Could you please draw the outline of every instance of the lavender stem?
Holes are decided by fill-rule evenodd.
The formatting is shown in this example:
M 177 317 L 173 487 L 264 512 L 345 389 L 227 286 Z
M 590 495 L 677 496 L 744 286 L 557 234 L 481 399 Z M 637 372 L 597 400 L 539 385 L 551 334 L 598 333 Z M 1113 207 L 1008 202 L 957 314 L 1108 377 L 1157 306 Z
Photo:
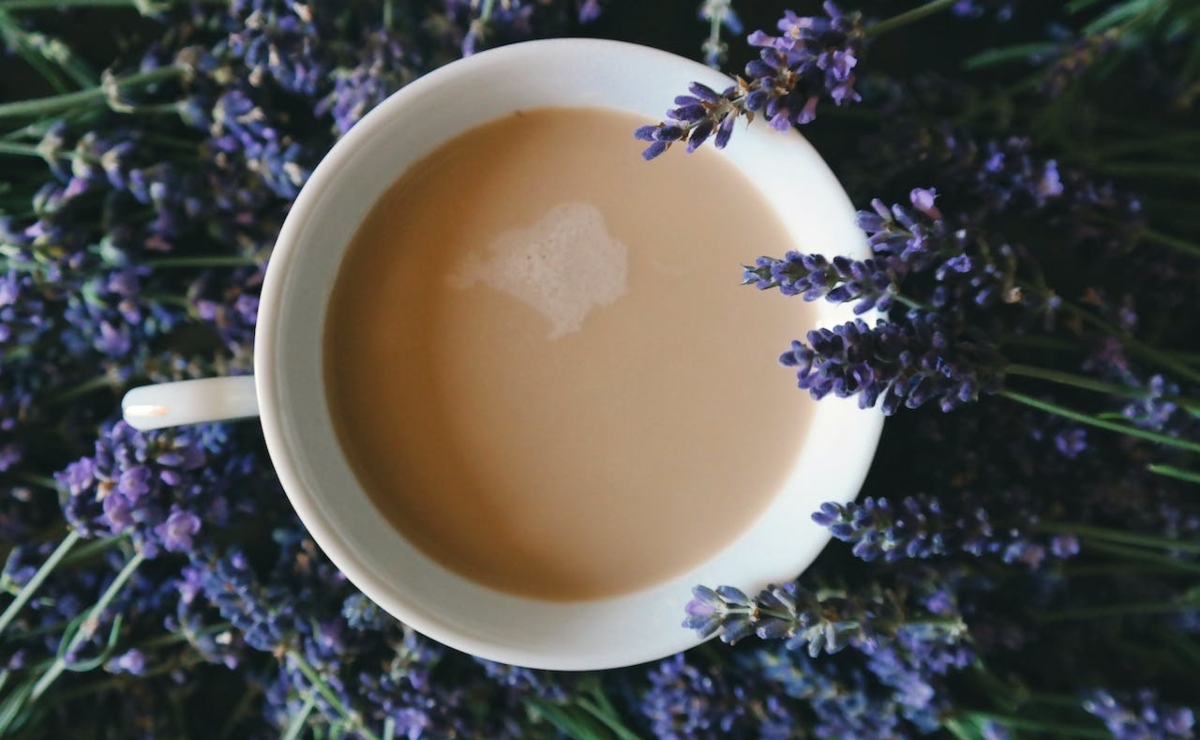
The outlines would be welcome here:
M 89 104 L 105 99 L 116 89 L 147 85 L 167 80 L 184 74 L 186 70 L 179 66 L 167 66 L 114 79 L 104 85 L 76 92 L 4 104 L 0 104 L 0 118 L 45 116 L 59 113 L 77 106 Z
M 1009 374 L 1038 379 L 1063 385 L 1114 395 L 1140 399 L 1153 398 L 1161 398 L 1193 412 L 1200 412 L 1200 402 L 1176 396 L 1156 396 L 1153 392 L 1136 387 L 1100 381 L 1084 376 L 1020 364 L 1010 364 L 1005 367 L 1005 372 Z
M 933 0 L 926 4 L 892 17 L 868 27 L 865 32 L 867 36 L 878 36 L 905 26 L 953 6 L 959 0 Z
M 31 578 L 21 589 L 13 600 L 0 616 L 0 634 L 2 634 L 23 607 L 32 597 L 44 581 L 58 564 L 82 537 L 76 530 L 71 530 L 63 540 Z
M 29 697 L 29 702 L 36 702 L 53 684 L 66 668 L 66 655 L 76 648 L 85 640 L 91 637 L 99 618 L 146 558 L 143 553 L 137 552 L 125 565 L 88 613 L 87 617 L 69 642 L 66 649 L 61 653 L 33 687 Z
M 1002 390 L 999 395 L 1040 410 L 1095 427 L 1148 440 L 1164 445 L 1195 452 L 1200 452 L 1200 443 L 1179 439 L 1128 425 L 1110 422 L 1060 406 L 1009 390 Z
M 1200 484 L 1200 472 L 1192 471 L 1166 465 L 1158 464 L 1152 464 L 1147 466 L 1147 470 L 1152 473 L 1192 483 Z

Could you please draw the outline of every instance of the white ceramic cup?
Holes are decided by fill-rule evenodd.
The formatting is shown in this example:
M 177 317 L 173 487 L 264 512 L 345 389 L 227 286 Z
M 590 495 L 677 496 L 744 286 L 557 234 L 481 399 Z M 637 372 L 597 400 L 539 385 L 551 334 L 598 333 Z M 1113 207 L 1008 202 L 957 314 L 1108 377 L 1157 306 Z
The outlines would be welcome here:
M 695 62 L 653 49 L 612 41 L 571 39 L 528 42 L 484 52 L 451 64 L 410 83 L 367 115 L 323 159 L 294 203 L 275 246 L 263 289 L 256 330 L 255 375 L 148 386 L 131 390 L 122 403 L 127 422 L 143 429 L 259 415 L 271 457 L 289 499 L 315 540 L 352 582 L 388 612 L 429 637 L 477 656 L 527 667 L 574 670 L 618 667 L 660 658 L 697 645 L 699 638 L 681 625 L 693 585 L 733 585 L 750 592 L 794 577 L 813 561 L 830 536 L 809 518 L 823 501 L 849 501 L 856 496 L 874 453 L 884 417 L 876 411 L 860 411 L 853 402 L 831 398 L 818 403 L 791 476 L 763 515 L 734 543 L 686 573 L 638 592 L 606 599 L 571 603 L 548 602 L 497 592 L 454 573 L 413 547 L 378 513 L 352 473 L 335 435 L 323 384 L 321 340 L 328 302 L 343 252 L 375 201 L 410 165 L 465 130 L 517 110 L 544 107 L 599 107 L 636 113 L 653 123 L 692 80 L 723 90 L 730 79 Z M 722 154 L 747 174 L 784 219 L 797 249 L 864 257 L 869 253 L 846 194 L 818 154 L 798 133 L 780 134 L 760 124 L 738 130 Z M 848 308 L 823 304 L 818 311 L 822 326 L 850 319 Z M 799 392 L 781 376 L 780 393 Z M 687 157 L 681 149 L 663 156 Z M 797 325 L 797 337 L 812 327 Z

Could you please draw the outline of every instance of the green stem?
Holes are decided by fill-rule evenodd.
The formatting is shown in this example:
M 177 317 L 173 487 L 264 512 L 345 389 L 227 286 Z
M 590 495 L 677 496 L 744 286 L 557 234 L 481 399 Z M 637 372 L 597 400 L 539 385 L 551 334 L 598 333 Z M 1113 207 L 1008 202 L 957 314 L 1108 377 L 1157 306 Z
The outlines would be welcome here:
M 287 657 L 292 660 L 317 692 L 350 723 L 354 725 L 358 733 L 368 740 L 379 740 L 378 736 L 364 725 L 361 718 L 356 712 L 352 712 L 330 688 L 313 667 L 295 650 L 287 651 Z
M 107 375 L 100 375 L 66 390 L 50 399 L 48 404 L 56 405 L 75 400 L 103 388 L 113 389 L 113 383 L 111 378 Z
M 1200 134 L 1193 132 L 1183 132 L 1172 135 L 1164 135 L 1149 137 L 1139 137 L 1132 139 L 1119 139 L 1109 145 L 1100 145 L 1094 149 L 1096 155 L 1102 158 L 1144 151 L 1156 151 L 1164 153 L 1170 153 L 1179 151 L 1177 147 L 1200 141 Z
M 921 302 L 909 298 L 900 294 L 898 294 L 893 297 L 897 302 L 910 308 L 915 309 L 931 310 L 930 306 Z
M 1173 613 L 1189 609 L 1193 609 L 1200 605 L 1195 602 L 1164 602 L 1162 603 L 1138 603 L 1105 605 L 1053 612 L 1035 615 L 1035 619 L 1042 622 L 1053 622 L 1086 620 L 1098 618 L 1144 614 L 1158 614 Z
M 32 577 L 21 589 L 13 600 L 0 616 L 0 635 L 4 631 L 53 570 L 82 537 L 77 531 L 71 530 L 49 557 L 39 568 Z
M 1163 629 L 1159 634 L 1171 643 L 1170 647 L 1183 654 L 1197 666 L 1200 667 L 1200 648 L 1191 640 L 1173 629 Z
M 489 21 L 493 12 L 495 0 L 482 0 L 482 7 L 480 11 L 479 20 L 485 24 Z
M 1 0 L 0 5 L 0 11 L 23 10 L 58 10 L 75 6 L 92 7 L 96 8 L 103 7 L 133 7 L 135 3 L 131 0 Z
M 257 257 L 217 256 L 198 256 L 194 257 L 173 257 L 145 260 L 141 264 L 155 269 L 172 268 L 223 267 L 256 266 L 262 264 L 262 260 Z
M 65 656 L 91 637 L 100 617 L 137 569 L 146 559 L 143 553 L 137 552 L 126 564 L 90 610 L 83 624 L 76 632 L 69 642 L 66 648 L 54 661 L 50 667 L 35 684 L 30 694 L 29 701 L 34 703 L 48 690 L 67 667 Z
M 1064 300 L 1059 306 L 1062 310 L 1079 318 L 1084 322 L 1111 336 L 1120 337 L 1125 346 L 1132 352 L 1172 370 L 1181 376 L 1195 382 L 1200 383 L 1200 373 L 1169 354 L 1147 346 L 1131 338 L 1123 337 L 1124 332 L 1089 312 Z
M 1111 555 L 1165 566 L 1178 571 L 1196 574 L 1200 574 L 1200 564 L 1190 562 L 1137 548 L 1097 541 L 1089 541 L 1086 549 Z
M 1025 336 L 1013 336 L 1005 337 L 1001 343 L 1001 347 L 1014 346 L 1065 352 L 1071 352 L 1078 353 L 1084 351 L 1084 348 L 1075 342 L 1046 336 L 1027 335 Z
M 1146 573 L 1169 575 L 1173 570 L 1167 566 L 1138 563 L 1129 563 L 1127 564 L 1095 565 L 1075 565 L 1063 566 L 1060 571 L 1062 575 L 1071 578 L 1102 577 Z
M 171 3 L 161 3 L 148 0 L 0 0 L 0 9 L 5 11 L 12 10 L 31 11 L 42 10 L 60 10 L 72 8 L 118 8 L 122 7 L 135 9 L 142 14 L 146 14 L 158 8 L 164 9 Z M 216 5 L 226 4 L 228 0 L 194 0 L 201 4 Z
M 228 714 L 217 735 L 218 740 L 224 740 L 232 735 L 233 731 L 245 715 L 249 712 L 251 705 L 260 691 L 254 684 L 250 684 L 236 704 Z
M 390 31 L 393 29 L 394 21 L 394 15 L 393 0 L 384 0 L 383 7 L 382 24 L 385 31 Z
M 1167 180 L 1200 180 L 1200 168 L 1192 164 L 1160 163 L 1121 162 L 1117 163 L 1108 163 L 1097 165 L 1096 170 L 1101 174 L 1111 176 L 1121 176 L 1133 178 L 1151 178 Z
M 218 624 L 209 626 L 199 630 L 165 634 L 139 643 L 133 646 L 140 650 L 147 651 L 188 642 L 194 637 L 204 636 L 221 633 L 230 629 L 233 625 L 227 622 L 223 622 Z
M 1052 533 L 1073 534 L 1084 537 L 1102 539 L 1111 542 L 1155 549 L 1194 553 L 1200 554 L 1200 543 L 1184 542 L 1146 535 L 1142 535 L 1096 526 L 1066 523 L 1042 522 L 1031 527 L 1036 531 Z
M 69 557 L 64 562 L 65 565 L 82 561 L 94 555 L 108 550 L 127 541 L 125 535 L 93 540 L 86 543 L 73 550 Z
M 624 726 L 608 704 L 598 701 L 594 702 L 588 699 L 580 698 L 574 703 L 608 728 L 618 740 L 639 740 L 638 736 Z
M 0 141 L 0 154 L 4 154 L 22 156 L 28 156 L 41 158 L 42 154 L 36 145 L 9 142 L 5 141 Z
M 17 471 L 12 474 L 14 478 L 23 482 L 38 486 L 49 490 L 58 491 L 58 483 L 51 477 L 39 475 L 28 471 Z
M 118 675 L 89 683 L 66 692 L 55 692 L 54 696 L 46 702 L 51 705 L 59 705 L 66 704 L 76 699 L 95 694 L 112 689 L 128 687 L 134 679 L 125 675 Z M 179 672 L 181 668 L 186 668 L 203 661 L 198 655 L 187 655 L 185 660 L 154 667 L 136 676 L 136 681 L 145 681 L 154 677 Z
M 1064 723 L 1040 720 L 976 711 L 967 711 L 956 716 L 960 718 L 978 722 L 991 722 L 1015 729 L 1046 733 L 1060 737 L 1096 738 L 1102 740 L 1108 740 L 1112 736 L 1107 732 L 1100 729 L 1093 729 Z
M 1200 452 L 1200 443 L 1193 442 L 1123 424 L 1107 421 L 1064 407 L 1009 390 L 1002 390 L 999 395 L 1022 404 L 1087 425 L 1154 442 L 1164 445 L 1194 452 Z
M 59 71 L 80 87 L 85 88 L 95 85 L 97 81 L 94 71 L 61 40 L 44 34 L 27 31 L 6 12 L 11 8 L 6 4 L 0 4 L 0 35 L 4 36 L 8 46 L 22 56 L 59 93 L 65 93 L 69 89 L 59 77 Z
M 78 106 L 90 104 L 103 100 L 115 90 L 160 82 L 182 75 L 185 71 L 184 67 L 168 66 L 113 79 L 107 84 L 76 92 L 29 100 L 0 104 L 0 118 L 23 117 L 42 117 L 52 115 Z
M 1136 230 L 1136 237 L 1170 248 L 1189 257 L 1200 258 L 1200 246 L 1187 240 L 1160 232 L 1143 225 Z M 1094 216 L 1095 220 L 1100 224 L 1115 227 L 1123 227 L 1125 223 L 1118 219 L 1104 216 Z
M 1200 258 L 1200 246 L 1189 241 L 1156 231 L 1149 228 L 1144 227 L 1139 230 L 1138 234 L 1143 238 L 1151 241 L 1160 245 L 1168 247 L 1194 258 Z
M 1176 396 L 1158 395 L 1144 389 L 1126 385 L 1105 382 L 1074 374 L 1020 364 L 1010 364 L 1003 369 L 1008 374 L 1040 379 L 1064 385 L 1120 396 L 1143 399 L 1152 398 L 1161 398 L 1193 412 L 1200 412 L 1200 402 Z
M 933 0 L 923 5 L 869 26 L 865 29 L 866 36 L 878 36 L 905 26 L 953 6 L 958 0 Z
M 281 740 L 296 740 L 304 730 L 308 719 L 315 707 L 317 702 L 315 693 L 310 692 L 302 708 L 297 714 L 293 716 L 285 732 L 281 737 Z
M 1149 472 L 1191 483 L 1200 484 L 1200 472 L 1192 471 L 1161 464 L 1151 464 L 1146 467 Z

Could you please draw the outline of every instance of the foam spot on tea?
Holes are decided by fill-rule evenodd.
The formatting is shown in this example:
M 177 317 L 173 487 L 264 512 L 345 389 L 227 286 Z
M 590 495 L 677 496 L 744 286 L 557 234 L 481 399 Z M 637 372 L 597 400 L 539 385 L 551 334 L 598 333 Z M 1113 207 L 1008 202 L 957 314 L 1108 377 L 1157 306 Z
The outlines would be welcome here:
M 448 279 L 452 287 L 463 289 L 483 283 L 522 302 L 540 313 L 553 326 L 546 338 L 557 339 L 579 331 L 588 315 L 594 308 L 612 304 L 627 292 L 628 252 L 626 245 L 611 237 L 606 229 L 603 213 L 595 206 L 581 201 L 555 205 L 532 228 L 511 230 L 500 235 L 487 247 L 487 257 L 473 251 L 464 256 Z

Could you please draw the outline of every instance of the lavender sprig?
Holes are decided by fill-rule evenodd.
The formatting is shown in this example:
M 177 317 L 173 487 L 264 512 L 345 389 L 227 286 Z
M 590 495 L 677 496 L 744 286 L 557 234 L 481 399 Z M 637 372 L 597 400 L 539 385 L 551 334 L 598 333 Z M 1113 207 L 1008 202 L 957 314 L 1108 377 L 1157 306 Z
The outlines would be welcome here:
M 862 501 L 842 504 L 827 501 L 812 517 L 813 521 L 829 530 L 835 538 L 852 544 L 852 554 L 865 561 L 897 562 L 909 558 L 922 559 L 959 553 L 975 556 L 998 555 L 1007 563 L 1022 562 L 1034 567 L 1041 565 L 1047 553 L 1063 559 L 1079 552 L 1079 540 L 1072 534 L 1062 534 L 1053 538 L 1048 545 L 1033 541 L 1026 529 L 1037 521 L 1022 522 L 1020 527 L 995 525 L 988 510 L 972 502 L 975 498 L 963 492 L 951 505 L 930 495 L 906 496 L 897 504 L 886 498 L 865 497 Z
M 816 329 L 807 334 L 807 344 L 794 340 L 791 349 L 780 356 L 780 364 L 796 370 L 799 388 L 809 391 L 813 398 L 818 400 L 828 395 L 844 398 L 857 396 L 860 408 L 871 408 L 878 403 L 885 414 L 893 414 L 901 407 L 915 409 L 929 402 L 936 402 L 943 411 L 949 411 L 976 400 L 981 393 L 997 393 L 1001 388 L 1003 362 L 987 336 L 973 329 L 960 337 L 936 314 L 911 310 L 903 322 L 878 321 L 874 327 L 859 319 L 828 329 Z
M 801 17 L 790 11 L 778 22 L 779 37 L 757 30 L 746 40 L 760 51 L 760 57 L 745 66 L 744 75 L 721 93 L 695 82 L 689 88 L 691 94 L 677 97 L 664 122 L 639 128 L 635 133 L 636 138 L 650 143 L 642 155 L 648 161 L 662 154 L 676 141 L 686 141 L 688 151 L 692 152 L 713 136 L 716 148 L 724 148 L 731 137 L 735 121 L 742 116 L 751 121 L 758 115 L 766 117 L 773 129 L 783 131 L 815 120 L 817 104 L 824 96 L 841 105 L 859 101 L 860 97 L 854 88 L 856 67 L 865 50 L 866 34 L 858 12 L 845 13 L 829 0 L 823 6 L 827 17 Z
M 851 594 L 839 589 L 815 592 L 795 581 L 780 585 L 770 585 L 753 599 L 735 587 L 725 586 L 714 589 L 699 585 L 693 589 L 693 598 L 687 605 L 684 627 L 695 630 L 702 639 L 718 634 L 722 641 L 733 644 L 753 634 L 764 640 L 786 639 L 789 650 L 805 647 L 812 657 L 825 653 L 833 654 L 851 645 L 869 654 L 892 641 L 903 631 L 914 630 L 949 640 L 961 638 L 965 628 L 960 619 L 910 613 L 901 594 L 888 589 L 874 588 L 862 594 Z
M 894 277 L 882 262 L 870 259 L 860 261 L 838 256 L 830 260 L 821 255 L 807 255 L 792 250 L 782 259 L 758 257 L 753 267 L 744 267 L 743 284 L 752 284 L 760 290 L 776 288 L 785 296 L 801 295 L 805 301 L 814 301 L 822 298 L 833 303 L 855 302 L 854 313 L 861 314 L 873 309 L 884 312 L 889 309 L 899 290 Z

